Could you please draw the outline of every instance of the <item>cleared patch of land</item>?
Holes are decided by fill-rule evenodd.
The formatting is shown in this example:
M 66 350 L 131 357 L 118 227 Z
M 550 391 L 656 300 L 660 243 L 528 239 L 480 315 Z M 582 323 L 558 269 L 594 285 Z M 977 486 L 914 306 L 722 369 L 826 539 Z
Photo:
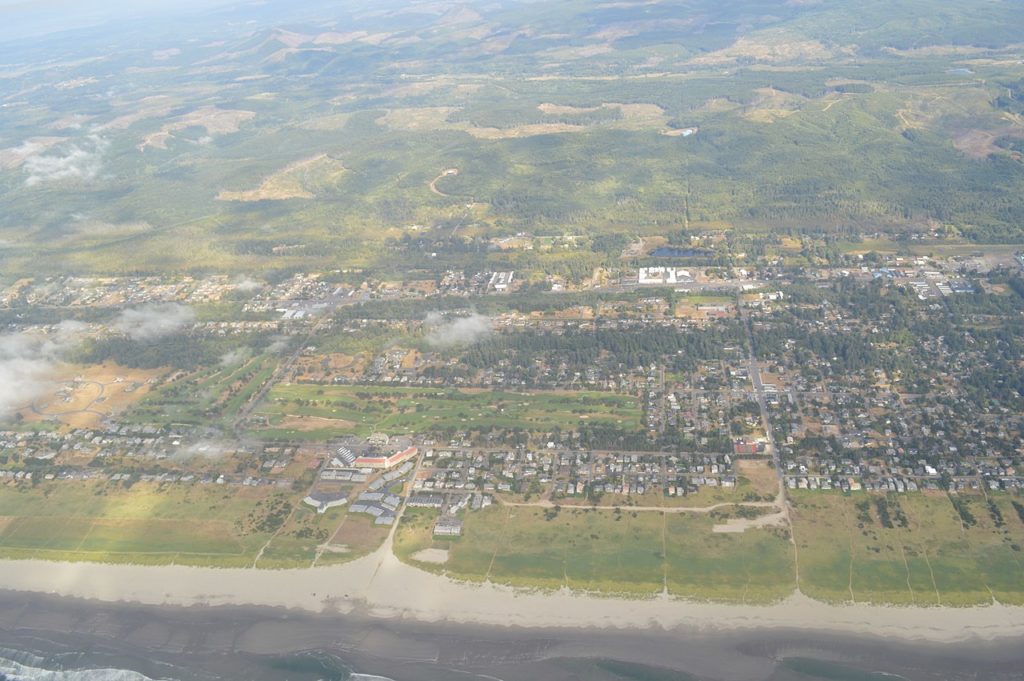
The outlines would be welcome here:
M 428 548 L 417 551 L 412 557 L 413 560 L 421 562 L 437 564 L 443 564 L 447 562 L 449 554 L 447 550 L 434 548 Z
M 451 113 L 458 110 L 458 107 L 439 106 L 435 107 L 401 108 L 389 110 L 385 115 L 377 119 L 377 123 L 385 126 L 392 130 L 423 131 L 445 129 L 459 126 L 448 122 L 448 118 Z
M 27 159 L 43 152 L 67 139 L 63 137 L 32 137 L 18 146 L 0 150 L 0 169 L 14 169 L 20 167 Z
M 782 91 L 772 88 L 760 88 L 755 91 L 758 97 L 754 104 L 743 112 L 743 117 L 751 121 L 763 123 L 771 123 L 779 119 L 787 117 L 802 109 L 808 100 L 799 95 Z
M 96 428 L 105 419 L 130 407 L 146 396 L 155 380 L 166 372 L 161 370 L 149 370 L 131 369 L 112 364 L 104 364 L 85 367 L 67 366 L 60 369 L 58 375 L 54 377 L 55 387 L 53 391 L 38 398 L 30 405 L 19 412 L 26 422 L 53 420 L 74 428 Z
M 178 117 L 163 125 L 160 130 L 147 136 L 137 149 L 144 151 L 148 148 L 167 149 L 167 143 L 175 133 L 191 127 L 203 127 L 208 135 L 221 135 L 237 132 L 241 124 L 254 118 L 256 114 L 250 111 L 222 109 L 215 106 L 203 106 L 191 112 Z
M 779 481 L 776 472 L 770 462 L 763 460 L 739 459 L 736 463 L 737 473 L 749 481 L 753 491 L 762 494 L 773 494 L 778 491 Z
M 354 422 L 343 419 L 338 419 L 304 415 L 305 416 L 286 415 L 279 425 L 282 428 L 290 430 L 305 431 L 316 431 L 326 428 L 342 430 L 349 430 L 356 426 Z
M 740 37 L 729 47 L 694 58 L 690 61 L 695 64 L 725 64 L 744 58 L 753 58 L 761 62 L 775 63 L 790 62 L 797 60 L 821 60 L 836 56 L 837 51 L 816 40 L 801 39 L 801 37 L 781 31 L 762 31 L 756 35 Z
M 257 189 L 242 191 L 222 191 L 217 195 L 217 200 L 248 202 L 268 200 L 309 199 L 315 198 L 319 192 L 326 190 L 335 185 L 347 170 L 340 161 L 322 154 L 295 163 L 265 178 Z

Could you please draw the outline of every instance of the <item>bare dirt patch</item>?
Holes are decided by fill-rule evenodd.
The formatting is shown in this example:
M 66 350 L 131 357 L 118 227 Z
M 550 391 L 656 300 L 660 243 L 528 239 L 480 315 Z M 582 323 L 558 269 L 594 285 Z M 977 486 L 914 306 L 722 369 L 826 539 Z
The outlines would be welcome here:
M 550 134 L 577 132 L 585 130 L 586 126 L 557 123 L 549 124 L 531 124 L 505 129 L 482 127 L 472 127 L 467 129 L 468 133 L 478 139 L 494 140 L 499 139 L 513 139 Z
M 341 33 L 335 32 L 327 32 L 317 35 L 313 41 L 314 44 L 337 45 L 344 45 L 361 39 L 369 35 L 367 32 L 363 31 Z
M 328 428 L 333 428 L 341 430 L 348 430 L 354 428 L 355 424 L 353 422 L 343 419 L 335 419 L 317 416 L 295 415 L 286 415 L 279 425 L 280 428 L 305 432 L 320 430 Z
M 20 412 L 26 422 L 34 422 L 51 419 L 76 428 L 94 428 L 100 426 L 103 420 L 137 402 L 148 393 L 153 381 L 165 372 L 161 370 L 147 370 L 131 369 L 112 364 L 85 367 L 66 366 L 61 368 L 54 377 L 55 390 L 40 397 Z
M 346 171 L 341 162 L 322 154 L 290 165 L 264 179 L 258 189 L 239 191 L 221 191 L 216 198 L 221 201 L 232 201 L 249 202 L 265 200 L 314 199 L 322 189 L 336 183 Z
M 412 560 L 433 564 L 443 564 L 447 562 L 449 557 L 449 551 L 444 549 L 431 548 L 427 548 L 416 552 L 411 555 Z
M 48 125 L 49 129 L 60 131 L 71 129 L 78 129 L 95 117 L 91 115 L 77 114 L 69 114 Z
M 694 135 L 699 131 L 699 127 L 689 127 L 687 128 L 670 129 L 661 132 L 662 135 L 673 137 L 688 137 Z
M 558 48 L 545 52 L 545 56 L 557 59 L 564 59 L 571 60 L 588 58 L 614 52 L 616 50 L 609 44 L 605 43 L 578 47 L 570 47 Z
M 437 195 L 445 197 L 451 196 L 438 189 L 436 185 L 438 181 L 445 177 L 458 175 L 460 169 L 456 168 L 449 168 L 444 170 L 436 177 L 428 185 L 431 192 Z
M 660 122 L 663 120 L 665 113 L 663 108 L 655 104 L 645 103 L 621 104 L 615 104 L 610 105 L 620 109 L 624 119 L 633 121 L 654 122 Z
M 111 130 L 122 130 L 127 128 L 139 121 L 151 118 L 165 117 L 174 109 L 174 104 L 168 96 L 159 95 L 145 98 L 137 102 L 135 110 L 117 117 L 99 128 L 98 131 Z
M 44 152 L 57 144 L 68 139 L 63 137 L 34 137 L 28 139 L 19 146 L 0 150 L 0 168 L 8 170 L 18 168 L 29 158 Z
M 954 146 L 968 156 L 975 159 L 980 159 L 986 157 L 998 149 L 994 143 L 997 135 L 989 131 L 977 129 L 972 129 L 956 137 L 954 141 Z
M 254 118 L 256 114 L 250 111 L 221 109 L 215 106 L 205 106 L 178 117 L 167 123 L 157 132 L 146 137 L 137 149 L 144 151 L 150 147 L 165 149 L 168 140 L 177 132 L 192 127 L 201 127 L 205 129 L 208 135 L 219 135 L 237 132 L 242 123 Z
M 540 103 L 537 108 L 542 112 L 549 115 L 569 115 L 594 112 L 602 108 L 601 106 L 587 107 L 579 107 L 564 105 L 558 105 L 551 103 Z
M 776 120 L 790 116 L 800 110 L 808 100 L 802 96 L 770 88 L 761 88 L 754 90 L 760 97 L 741 115 L 748 120 L 765 123 L 771 123 Z
M 708 65 L 730 63 L 745 57 L 751 57 L 761 62 L 770 62 L 774 63 L 801 60 L 822 60 L 836 56 L 836 50 L 830 49 L 817 40 L 809 40 L 781 32 L 763 32 L 755 37 L 742 36 L 730 47 L 691 59 L 691 63 Z
M 1000 138 L 1008 136 L 1019 137 L 1024 137 L 1024 128 L 1018 127 L 1007 127 L 1001 129 L 993 130 L 971 129 L 955 137 L 954 142 L 955 147 L 969 157 L 975 159 L 981 159 L 1003 151 L 995 142 Z
M 276 29 L 273 34 L 273 38 L 279 42 L 293 48 L 309 42 L 314 39 L 314 36 L 294 32 L 281 29 Z
M 742 518 L 735 518 L 729 519 L 724 523 L 714 525 L 712 529 L 713 533 L 742 533 L 749 529 L 753 529 L 783 525 L 786 521 L 785 514 L 780 512 L 769 514 L 750 519 Z
M 667 118 L 663 109 L 656 104 L 646 103 L 627 104 L 611 102 L 592 107 L 578 107 L 545 102 L 538 105 L 537 109 L 545 114 L 555 116 L 568 116 L 593 112 L 602 109 L 618 109 L 621 113 L 621 119 L 585 125 L 580 125 L 560 122 L 534 123 L 505 128 L 479 127 L 464 121 L 452 122 L 448 119 L 452 112 L 458 111 L 460 107 L 428 107 L 391 109 L 376 122 L 393 130 L 415 131 L 436 130 L 462 130 L 476 138 L 489 140 L 502 139 L 512 139 L 550 134 L 582 132 L 592 127 L 627 129 L 657 129 L 666 127 Z
M 606 102 L 597 106 L 589 107 L 579 107 L 549 103 L 542 103 L 536 108 L 547 115 L 569 115 L 589 113 L 604 109 L 617 109 L 621 112 L 623 120 L 646 122 L 663 122 L 665 113 L 663 108 L 655 104 L 649 103 L 634 103 L 628 104 L 612 102 Z
M 736 468 L 739 475 L 748 479 L 756 492 L 763 494 L 775 494 L 778 490 L 778 478 L 774 469 L 768 461 L 740 459 L 736 463 Z

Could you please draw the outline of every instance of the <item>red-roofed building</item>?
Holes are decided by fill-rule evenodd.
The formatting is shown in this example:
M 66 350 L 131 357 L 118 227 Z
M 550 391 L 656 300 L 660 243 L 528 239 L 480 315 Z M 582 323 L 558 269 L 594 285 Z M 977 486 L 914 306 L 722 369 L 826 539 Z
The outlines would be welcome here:
M 403 450 L 394 453 L 388 456 L 375 454 L 359 456 L 355 460 L 353 466 L 361 468 L 367 468 L 388 469 L 400 464 L 416 456 L 418 450 L 416 446 L 411 446 Z

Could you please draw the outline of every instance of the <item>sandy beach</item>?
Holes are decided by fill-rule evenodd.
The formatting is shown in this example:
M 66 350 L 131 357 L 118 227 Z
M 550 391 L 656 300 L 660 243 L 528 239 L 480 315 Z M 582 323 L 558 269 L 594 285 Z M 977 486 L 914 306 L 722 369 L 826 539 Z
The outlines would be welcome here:
M 877 636 L 906 641 L 936 642 L 989 641 L 1024 636 L 1024 608 L 999 605 L 966 608 L 830 605 L 796 594 L 777 604 L 765 606 L 693 602 L 669 598 L 633 599 L 597 597 L 565 592 L 529 592 L 492 584 L 477 585 L 458 582 L 402 564 L 385 544 L 374 553 L 341 566 L 278 571 L 35 561 L 0 561 L 0 584 L 5 590 L 41 593 L 102 601 L 156 605 L 265 606 L 298 609 L 314 613 L 361 613 L 373 618 L 535 628 L 667 629 L 685 628 L 709 633 L 750 630 L 786 629 Z

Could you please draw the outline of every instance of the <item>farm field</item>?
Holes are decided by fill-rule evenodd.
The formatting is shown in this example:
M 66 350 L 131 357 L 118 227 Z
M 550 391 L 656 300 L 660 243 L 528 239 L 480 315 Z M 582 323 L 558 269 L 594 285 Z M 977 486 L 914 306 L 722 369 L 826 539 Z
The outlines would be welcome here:
M 262 436 L 301 439 L 322 439 L 348 433 L 364 435 L 377 430 L 399 434 L 448 429 L 479 430 L 494 428 L 517 428 L 533 431 L 545 431 L 582 421 L 610 424 L 629 429 L 640 428 L 641 409 L 638 400 L 631 396 L 594 392 L 568 392 L 554 391 L 514 392 L 425 388 L 402 388 L 355 386 L 278 385 L 274 387 L 256 413 L 267 419 L 267 429 L 260 432 Z M 315 427 L 316 419 L 329 419 L 322 428 Z
M 1024 553 L 1024 526 L 1009 497 L 1000 493 L 987 498 L 978 495 L 912 494 L 894 496 L 868 495 L 846 495 L 796 491 L 791 493 L 795 536 L 799 553 L 801 591 L 810 596 L 828 601 L 961 606 L 997 602 L 1024 604 Z M 963 503 L 966 517 L 962 518 L 950 499 Z M 884 508 L 889 520 L 884 521 L 878 508 Z M 998 511 L 990 511 L 989 500 Z

